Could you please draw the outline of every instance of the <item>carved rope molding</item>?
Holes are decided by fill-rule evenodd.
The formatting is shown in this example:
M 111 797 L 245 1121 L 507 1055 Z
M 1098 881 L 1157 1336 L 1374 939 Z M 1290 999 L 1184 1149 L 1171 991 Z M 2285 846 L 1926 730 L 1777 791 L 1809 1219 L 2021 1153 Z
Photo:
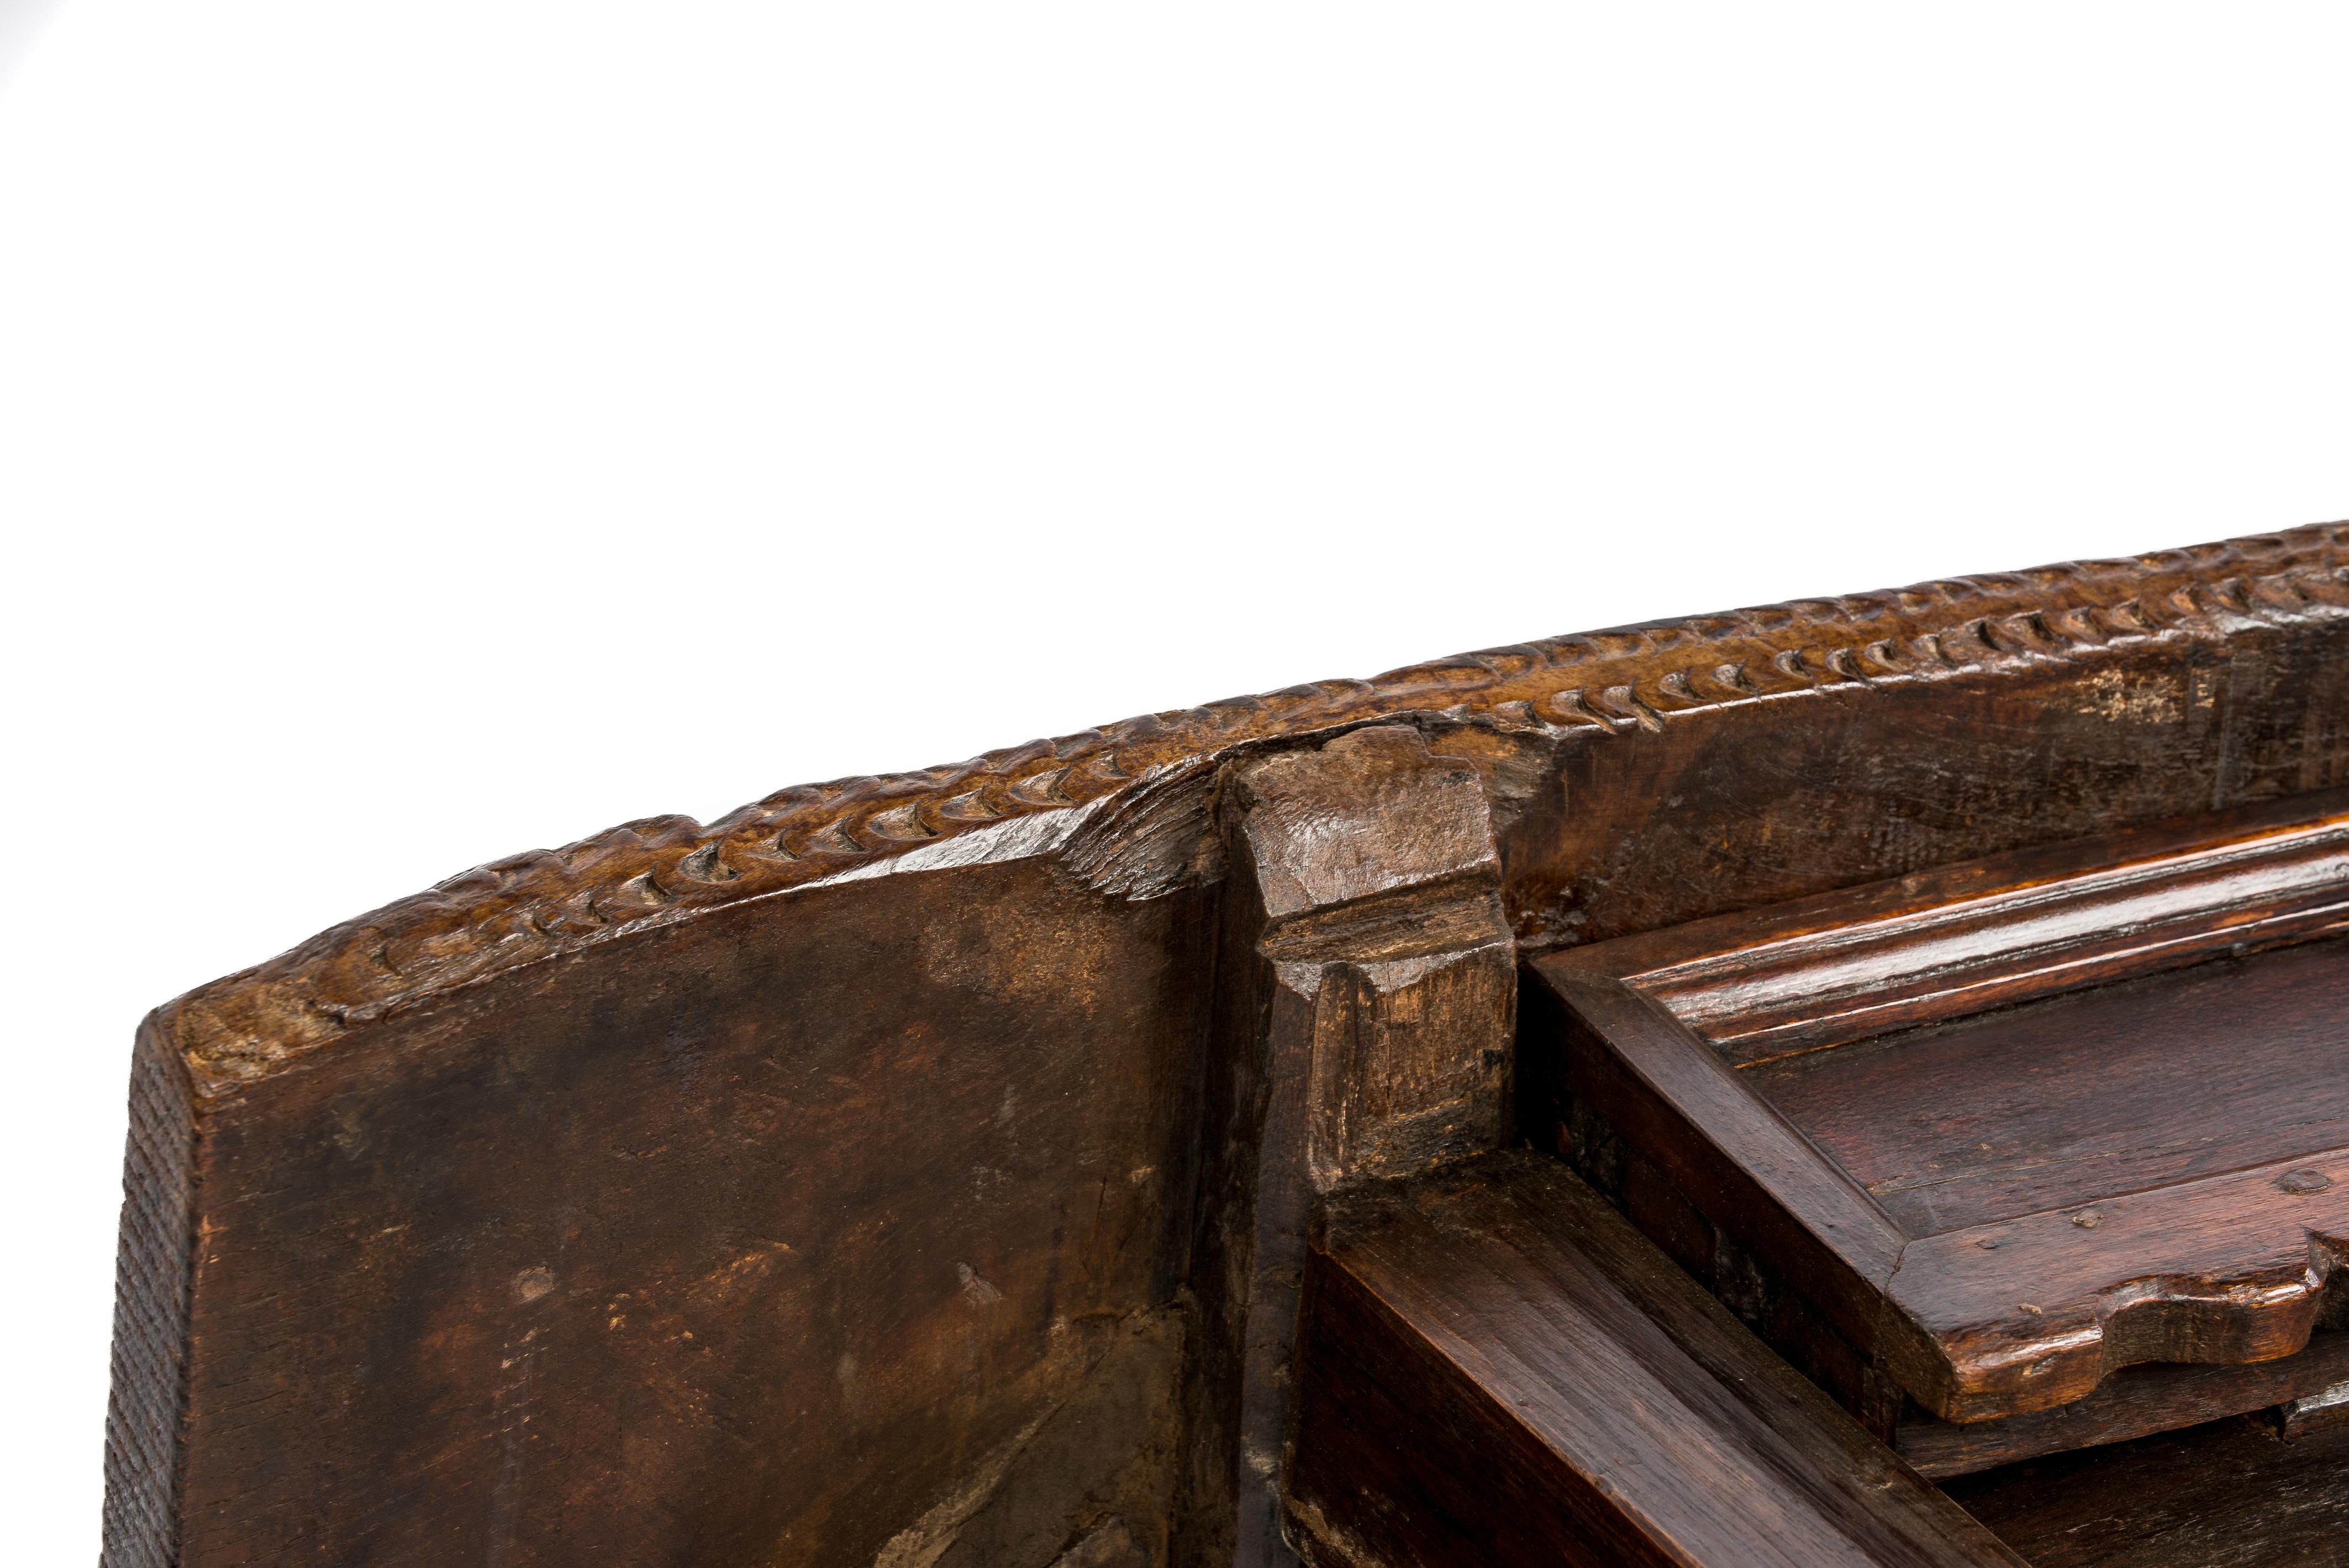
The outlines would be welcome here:
M 995 825 L 1108 801 L 1230 750 L 1413 711 L 1482 718 L 1506 728 L 1658 732 L 1677 714 L 1852 683 L 1879 686 L 2042 662 L 2151 639 L 2220 637 L 2240 626 L 2349 615 L 2349 522 L 2117 560 L 2075 563 L 1837 598 L 1815 599 L 1480 651 L 1395 670 L 1371 680 L 1327 681 L 1153 715 L 924 771 L 790 787 L 706 826 L 682 815 L 639 819 L 555 851 L 534 851 L 478 867 L 326 931 L 265 963 L 197 989 L 160 1011 L 205 1095 L 230 1092 L 366 1023 L 481 978 L 734 902 L 875 869 L 891 857 Z

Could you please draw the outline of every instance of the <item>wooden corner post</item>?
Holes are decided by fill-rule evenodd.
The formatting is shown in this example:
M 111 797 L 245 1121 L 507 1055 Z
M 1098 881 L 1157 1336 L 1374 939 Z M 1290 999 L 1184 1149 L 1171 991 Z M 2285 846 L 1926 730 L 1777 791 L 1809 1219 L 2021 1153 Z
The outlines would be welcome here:
M 1417 729 L 1384 725 L 1351 732 L 1313 751 L 1288 752 L 1235 766 L 1226 776 L 1223 807 L 1231 861 L 1217 978 L 1218 1076 L 1208 1092 L 1202 1211 L 1193 1275 L 1202 1311 L 1190 1538 L 1243 1568 L 1295 1561 L 1280 1540 L 1280 1481 L 1290 1408 L 1290 1370 L 1309 1237 L 1317 1200 L 1358 1179 L 1403 1175 L 1446 1159 L 1498 1148 L 1508 1141 L 1516 999 L 1515 950 L 1499 896 L 1501 867 L 1483 786 L 1473 766 L 1431 753 Z

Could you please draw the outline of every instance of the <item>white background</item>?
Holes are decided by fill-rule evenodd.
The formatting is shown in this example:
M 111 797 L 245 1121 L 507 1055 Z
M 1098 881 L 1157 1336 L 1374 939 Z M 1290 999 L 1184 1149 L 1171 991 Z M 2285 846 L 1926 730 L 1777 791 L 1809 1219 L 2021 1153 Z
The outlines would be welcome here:
M 122 1099 L 131 1029 L 148 1005 L 477 861 L 664 810 L 709 816 L 790 782 L 932 763 L 1141 711 L 1593 626 L 2266 530 L 2349 514 L 2349 24 L 2339 5 L 1028 5 L 0 0 L 0 521 L 5 524 L 6 1062 L 3 1556 L 29 1564 L 94 1557 Z

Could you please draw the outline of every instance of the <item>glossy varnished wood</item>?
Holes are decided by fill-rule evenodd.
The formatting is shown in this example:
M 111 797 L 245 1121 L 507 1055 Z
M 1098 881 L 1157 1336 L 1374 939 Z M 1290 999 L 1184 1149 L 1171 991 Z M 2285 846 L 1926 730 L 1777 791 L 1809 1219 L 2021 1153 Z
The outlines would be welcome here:
M 1937 1416 L 1960 1422 L 2015 1417 L 2077 1401 L 2120 1367 L 2150 1361 L 2249 1363 L 2296 1353 L 2315 1324 L 2349 1219 L 2349 1026 L 2342 1004 L 2349 919 L 2349 801 L 2324 794 L 1966 865 L 1893 883 L 1558 954 L 1535 966 L 1565 1009 L 1548 1048 L 1562 1052 L 1563 1081 L 1709 1217 L 1809 1298 L 1843 1337 Z
M 1609 966 L 1660 999 L 1737 1067 L 2188 966 L 2199 961 L 2313 940 L 2349 926 L 2349 795 L 2319 792 L 1977 860 L 1737 917 L 1649 933 L 1609 948 Z
M 2084 1398 L 2044 1411 L 1999 1420 L 1958 1423 L 1932 1420 L 1912 1407 L 1892 1434 L 1893 1446 L 1919 1472 L 1936 1479 L 1971 1473 L 2048 1454 L 2113 1444 L 2231 1417 L 2276 1410 L 2281 1420 L 2299 1422 L 2294 1430 L 2318 1428 L 2336 1409 L 2349 1417 L 2349 1332 L 2335 1330 L 2313 1334 L 2308 1348 L 2292 1356 L 2243 1366 L 2147 1364 L 2122 1369 Z
M 1614 1130 L 1577 1103 L 1569 1125 L 1551 1126 L 1543 1135 L 1630 1220 L 1783 1355 L 1840 1400 L 1868 1430 L 1896 1448 L 1921 1473 L 1937 1478 L 1969 1473 L 2049 1453 L 2113 1443 L 2319 1396 L 2349 1373 L 2349 1334 L 2340 1333 L 2342 1313 L 2297 1355 L 2251 1365 L 2145 1364 L 2122 1369 L 2079 1400 L 2031 1414 L 1966 1423 L 1941 1421 L 1921 1409 L 1807 1300 L 1693 1206 L 1674 1181 L 1629 1147 Z M 1538 988 L 1529 997 L 1535 1034 L 1554 1033 Z M 1537 1073 L 1528 1096 L 1535 1110 L 1546 1103 Z
M 1291 1477 L 1291 1507 L 1313 1562 L 1350 1565 L 1679 1564 L 1682 1568 L 1898 1568 L 2018 1562 L 1762 1345 L 1555 1160 L 1522 1154 L 1496 1157 L 1342 1200 L 1313 1260 L 1311 1300 L 1298 1371 L 1299 1412 Z
M 2349 1144 L 2349 942 L 2336 940 L 2210 963 L 1847 1046 L 1783 1057 L 1747 1069 L 1742 1077 L 1846 1171 L 1911 1236 L 1930 1235 L 2274 1163 Z
M 1488 812 L 1498 921 L 1517 955 L 1556 951 L 2120 826 L 2349 785 L 2349 527 L 2335 527 L 1554 639 L 1143 718 L 926 770 L 792 787 L 709 824 L 663 816 L 472 869 L 159 1009 L 141 1034 L 127 1171 L 105 1552 L 116 1568 L 352 1563 L 690 1561 L 701 1568 L 929 1560 L 947 1568 L 1155 1568 L 1181 1557 L 1190 1523 L 1233 1517 L 1239 1478 L 1268 1474 L 1263 1452 L 1236 1452 L 1231 1322 L 1265 1324 L 1230 1238 L 1309 1224 L 1317 1188 L 1288 1213 L 1257 1212 L 1248 1172 L 1310 1172 L 1309 1134 L 1351 1162 L 1442 1147 L 1444 1118 L 1410 1125 L 1490 1067 L 1388 1051 L 1411 1036 L 1413 995 L 1350 971 L 1375 952 L 1306 954 L 1330 980 L 1278 1026 L 1259 1016 L 1263 924 L 1233 892 L 1242 773 L 1371 726 L 1408 725 L 1439 766 L 1469 772 Z M 1266 1114 L 1257 1052 L 1294 1048 L 1303 1016 L 1361 1022 L 1295 1120 Z M 337 848 L 333 834 L 255 857 L 254 877 L 295 878 Z M 1080 607 L 1102 648 L 1152 630 L 1114 605 Z M 848 659 L 831 688 L 843 704 L 928 701 L 863 690 Z M 202 919 L 193 896 L 157 918 Z

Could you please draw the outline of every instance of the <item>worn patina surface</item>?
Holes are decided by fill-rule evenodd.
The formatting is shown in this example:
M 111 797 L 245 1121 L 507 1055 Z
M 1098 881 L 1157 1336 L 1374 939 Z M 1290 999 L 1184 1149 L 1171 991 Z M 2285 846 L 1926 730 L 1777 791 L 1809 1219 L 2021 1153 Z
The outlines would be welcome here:
M 1201 1433 L 1181 1390 L 1218 1342 L 1197 1323 L 1201 1298 L 1237 1292 L 1196 1241 L 1237 1125 L 1207 1115 L 1234 1033 L 1215 1018 L 1256 955 L 1224 952 L 1236 769 L 1372 724 L 1409 726 L 1433 758 L 1473 770 L 1491 826 L 1500 919 L 1526 955 L 2083 834 L 2349 783 L 2349 527 L 2335 525 L 2198 548 L 1560 639 L 1143 719 L 920 774 L 790 789 L 709 826 L 668 817 L 477 869 L 159 1009 L 140 1043 L 110 1437 L 109 1563 L 1163 1563 Z

